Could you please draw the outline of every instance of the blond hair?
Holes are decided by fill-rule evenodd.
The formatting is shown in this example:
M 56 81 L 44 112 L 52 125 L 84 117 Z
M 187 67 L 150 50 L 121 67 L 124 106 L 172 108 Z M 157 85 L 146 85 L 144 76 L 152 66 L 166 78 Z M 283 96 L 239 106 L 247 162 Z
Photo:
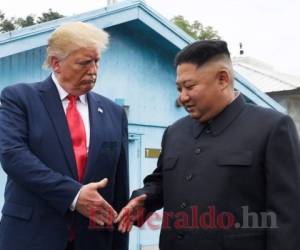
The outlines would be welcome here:
M 104 31 L 90 24 L 81 22 L 69 22 L 71 23 L 66 23 L 57 28 L 52 34 L 48 40 L 47 56 L 43 66 L 46 68 L 51 68 L 51 58 L 55 57 L 61 60 L 65 58 L 73 52 L 81 48 L 97 48 L 100 53 L 107 47 L 109 35 Z

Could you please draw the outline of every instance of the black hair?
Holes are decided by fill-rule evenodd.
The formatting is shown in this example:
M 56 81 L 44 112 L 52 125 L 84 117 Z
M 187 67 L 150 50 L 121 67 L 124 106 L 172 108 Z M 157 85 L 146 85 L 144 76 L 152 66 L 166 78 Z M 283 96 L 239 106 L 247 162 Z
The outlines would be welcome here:
M 175 67 L 183 63 L 190 63 L 195 64 L 199 67 L 201 66 L 210 60 L 217 56 L 222 55 L 228 56 L 228 58 L 230 58 L 230 54 L 226 42 L 221 40 L 205 40 L 201 41 L 198 41 L 191 44 L 187 46 L 176 55 L 174 65 L 175 63 Z

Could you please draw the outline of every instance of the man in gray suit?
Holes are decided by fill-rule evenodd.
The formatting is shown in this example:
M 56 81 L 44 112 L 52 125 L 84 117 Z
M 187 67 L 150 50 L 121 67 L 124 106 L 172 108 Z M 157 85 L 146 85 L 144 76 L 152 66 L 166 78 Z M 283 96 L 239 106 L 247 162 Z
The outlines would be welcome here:
M 133 192 L 131 200 L 118 216 L 119 230 L 123 232 L 129 231 L 134 223 L 141 225 L 154 211 L 163 207 L 164 213 L 160 241 L 160 250 L 236 250 L 299 250 L 300 220 L 300 150 L 298 136 L 293 122 L 290 117 L 273 110 L 246 103 L 242 95 L 234 91 L 234 81 L 232 65 L 227 45 L 224 41 L 213 40 L 196 42 L 183 49 L 177 56 L 175 62 L 177 69 L 177 88 L 179 92 L 179 100 L 189 114 L 167 128 L 162 139 L 162 150 L 156 170 L 144 179 L 144 187 Z

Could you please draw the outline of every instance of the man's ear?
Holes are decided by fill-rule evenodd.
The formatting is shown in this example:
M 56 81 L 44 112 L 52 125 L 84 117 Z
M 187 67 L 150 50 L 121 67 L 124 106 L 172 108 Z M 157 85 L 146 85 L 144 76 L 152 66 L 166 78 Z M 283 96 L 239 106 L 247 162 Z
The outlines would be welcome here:
M 58 58 L 54 56 L 53 55 L 50 59 L 50 63 L 52 70 L 56 73 L 60 73 L 61 69 L 61 67 L 60 62 Z
M 222 69 L 218 72 L 217 76 L 218 82 L 221 89 L 222 90 L 226 89 L 231 83 L 231 79 L 229 71 L 226 69 Z

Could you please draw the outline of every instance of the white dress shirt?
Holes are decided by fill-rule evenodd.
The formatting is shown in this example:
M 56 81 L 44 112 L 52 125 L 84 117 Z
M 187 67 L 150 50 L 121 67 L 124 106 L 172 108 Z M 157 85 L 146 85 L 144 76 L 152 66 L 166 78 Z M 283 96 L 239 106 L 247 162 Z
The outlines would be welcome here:
M 83 95 L 79 96 L 79 98 L 77 101 L 77 109 L 80 114 L 84 124 L 86 136 L 87 153 L 88 152 L 90 139 L 90 129 L 89 114 L 89 110 L 86 93 Z M 68 94 L 69 95 L 61 86 L 58 81 L 58 80 L 54 74 L 53 72 L 51 76 L 51 77 L 57 88 L 64 111 L 66 114 L 66 111 L 69 101 L 67 98 Z M 70 210 L 74 212 L 76 205 L 80 192 L 81 191 L 79 191 L 70 206 Z
M 83 121 L 85 129 L 86 137 L 87 153 L 88 151 L 90 139 L 90 130 L 89 113 L 89 109 L 88 105 L 87 98 L 86 94 L 79 96 L 79 98 L 77 101 L 77 109 Z M 62 88 L 54 74 L 52 72 L 52 79 L 54 82 L 57 88 L 64 111 L 66 114 L 66 111 L 69 101 L 66 96 L 70 95 Z

